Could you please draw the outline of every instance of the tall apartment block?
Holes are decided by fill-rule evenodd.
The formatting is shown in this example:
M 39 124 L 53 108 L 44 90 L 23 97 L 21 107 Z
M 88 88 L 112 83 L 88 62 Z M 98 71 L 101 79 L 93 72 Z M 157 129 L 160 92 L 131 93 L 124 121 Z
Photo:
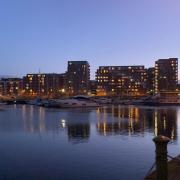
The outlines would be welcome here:
M 66 78 L 67 76 L 66 83 L 66 89 L 68 93 L 68 95 L 78 95 L 82 94 L 85 95 L 87 94 L 89 90 L 90 72 L 90 67 L 88 62 L 86 61 L 68 61 L 68 69 L 66 73 Z
M 22 83 L 22 79 L 18 78 L 2 78 L 0 81 L 0 95 L 5 96 L 10 96 L 14 97 L 20 95 L 22 93 L 23 87 Z
M 23 78 L 23 82 L 24 90 L 26 95 L 35 96 L 59 96 L 64 94 L 65 92 L 65 74 L 54 74 L 56 73 L 48 74 L 42 74 L 38 73 L 40 74 L 28 74 Z
M 178 83 L 178 58 L 170 58 L 168 59 L 159 59 L 159 60 L 155 62 L 155 91 L 156 93 L 164 91 L 172 91 L 176 90 Z
M 145 66 L 100 66 L 96 73 L 97 87 L 97 95 L 104 96 L 108 95 L 129 96 L 137 96 L 144 95 L 146 92 L 147 71 L 144 67 Z

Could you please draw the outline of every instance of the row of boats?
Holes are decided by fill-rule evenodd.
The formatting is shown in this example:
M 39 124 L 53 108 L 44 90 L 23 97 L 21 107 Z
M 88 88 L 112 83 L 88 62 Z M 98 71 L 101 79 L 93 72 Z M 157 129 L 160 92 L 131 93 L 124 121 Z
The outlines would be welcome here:
M 102 105 L 103 104 L 109 104 L 111 103 L 111 99 L 107 98 L 97 98 L 86 96 L 79 95 L 79 96 L 70 97 L 70 98 L 52 99 L 43 99 L 39 98 L 32 100 L 18 100 L 8 101 L 5 103 L 10 104 L 26 104 L 39 106 L 57 108 L 69 108 L 92 107 L 98 107 Z M 3 102 L 2 104 L 4 104 Z
M 80 95 L 69 98 L 55 99 L 42 99 L 38 98 L 33 100 L 20 100 L 8 101 L 5 103 L 9 104 L 27 104 L 40 106 L 49 107 L 65 108 L 86 107 L 98 107 L 105 104 L 106 105 L 110 104 L 115 105 L 144 105 L 153 106 L 172 105 L 180 105 L 180 94 L 176 92 L 170 93 L 164 93 L 158 94 L 154 96 L 145 97 L 137 99 L 127 99 L 104 97 L 92 97 Z M 4 104 L 4 103 L 0 103 L 0 105 Z
M 137 99 L 131 99 L 133 100 L 128 99 L 126 100 L 118 99 L 113 102 L 113 104 L 117 104 L 132 105 L 137 105 L 154 106 L 179 106 L 180 104 L 180 92 L 176 91 L 172 91 L 174 92 L 162 92 L 157 94 L 153 96 L 148 96 Z
M 76 96 L 74 97 L 63 99 L 59 99 L 43 100 L 39 99 L 33 100 L 28 102 L 27 104 L 42 106 L 47 107 L 51 107 L 64 108 L 87 107 L 97 107 L 101 105 L 99 103 L 94 101 L 90 98 L 85 96 Z

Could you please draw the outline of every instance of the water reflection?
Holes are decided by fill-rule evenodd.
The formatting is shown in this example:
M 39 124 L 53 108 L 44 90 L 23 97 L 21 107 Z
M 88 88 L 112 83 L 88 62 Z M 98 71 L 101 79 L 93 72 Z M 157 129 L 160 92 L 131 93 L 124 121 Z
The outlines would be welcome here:
M 149 107 L 121 106 L 116 106 L 93 109 L 49 109 L 32 106 L 24 106 L 19 105 L 15 106 L 5 106 L 4 111 L 0 111 L 0 152 L 1 156 L 0 167 L 0 179 L 36 179 L 38 173 L 39 179 L 69 179 L 102 179 L 106 180 L 113 179 L 143 179 L 148 170 L 151 166 L 154 160 L 154 146 L 152 139 L 154 135 L 162 134 L 171 138 L 175 143 L 169 147 L 169 154 L 174 156 L 179 153 L 179 141 L 177 141 L 178 133 L 177 129 L 180 124 L 178 120 L 180 116 L 180 107 L 174 107 L 157 108 Z
M 88 115 L 91 111 L 87 109 L 85 112 L 83 109 L 75 110 L 65 110 L 65 115 L 62 111 L 58 116 L 59 111 L 50 110 L 40 107 L 38 108 L 34 106 L 22 106 L 22 112 L 23 126 L 25 131 L 28 132 L 34 133 L 36 132 L 41 133 L 45 132 L 44 133 L 49 131 L 58 134 L 59 131 L 61 131 L 65 130 L 67 134 L 69 142 L 76 143 L 88 142 L 90 135 L 90 130 L 89 115 Z M 62 115 L 63 114 L 65 118 L 59 119 Z
M 34 106 L 28 106 L 24 105 L 23 107 L 22 105 L 22 117 L 24 130 L 27 132 L 36 133 L 34 132 L 39 132 L 39 133 L 47 131 L 47 129 L 45 121 L 45 109 L 41 107 L 39 108 L 38 108 Z
M 67 136 L 69 141 L 73 143 L 82 142 L 86 142 L 89 140 L 93 126 L 99 135 L 107 136 L 112 135 L 121 135 L 125 136 L 140 135 L 144 135 L 147 133 L 154 133 L 154 135 L 163 135 L 167 136 L 173 140 L 177 140 L 177 121 L 179 112 L 179 108 L 158 108 L 127 106 L 116 106 L 99 108 L 92 110 L 51 110 L 40 107 L 30 106 L 22 105 L 24 106 L 18 106 L 8 107 L 7 110 L 0 113 L 0 131 L 18 131 L 16 132 L 23 131 L 33 133 L 46 133 L 50 131 L 55 134 L 63 133 L 65 132 Z M 97 116 L 90 117 L 90 115 L 92 112 Z
M 97 111 L 98 118 L 98 122 L 96 126 L 98 131 L 100 135 L 105 135 L 103 136 L 110 135 L 143 135 L 144 133 L 151 132 L 155 134 L 156 135 L 164 135 L 172 139 L 173 140 L 177 140 L 177 109 L 175 108 L 148 108 L 142 107 L 128 106 L 130 107 L 124 106 L 120 106 L 116 107 L 114 106 L 111 108 L 99 108 Z
M 87 142 L 89 140 L 90 134 L 90 124 L 86 123 L 82 124 L 69 124 L 67 128 L 68 130 L 68 135 L 69 141 L 74 142 L 72 143 Z

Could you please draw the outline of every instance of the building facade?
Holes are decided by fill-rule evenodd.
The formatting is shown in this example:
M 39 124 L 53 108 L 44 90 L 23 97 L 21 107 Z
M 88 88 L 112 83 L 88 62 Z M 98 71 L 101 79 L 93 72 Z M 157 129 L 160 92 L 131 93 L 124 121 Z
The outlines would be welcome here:
M 157 93 L 163 91 L 172 91 L 176 90 L 178 83 L 178 58 L 170 58 L 168 59 L 159 59 L 159 60 L 155 62 L 155 93 Z
M 88 94 L 89 89 L 90 73 L 90 67 L 88 62 L 86 61 L 68 61 L 68 69 L 66 75 L 67 75 L 66 84 L 66 89 L 68 93 L 68 95 L 75 95 L 84 94 L 84 95 Z
M 89 94 L 94 96 L 97 95 L 97 81 L 95 80 L 90 80 L 89 90 Z
M 155 94 L 155 68 L 153 67 L 149 68 L 147 70 L 147 94 L 151 95 Z
M 8 96 L 15 97 L 21 95 L 23 89 L 22 80 L 23 79 L 17 78 L 2 78 L 0 81 L 0 95 L 3 96 Z
M 23 79 L 23 84 L 24 90 L 26 95 L 33 96 L 59 96 L 65 94 L 65 74 L 57 74 L 53 73 L 51 74 L 27 74 Z
M 97 87 L 97 95 L 102 96 L 110 95 L 111 96 L 115 95 L 122 96 L 135 96 L 144 95 L 146 92 L 147 71 L 144 67 L 145 66 L 100 66 L 96 73 Z

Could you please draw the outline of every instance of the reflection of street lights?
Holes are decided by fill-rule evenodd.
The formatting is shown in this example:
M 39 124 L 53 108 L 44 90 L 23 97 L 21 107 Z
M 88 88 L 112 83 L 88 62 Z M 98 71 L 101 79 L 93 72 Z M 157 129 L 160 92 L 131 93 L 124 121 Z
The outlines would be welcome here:
M 61 120 L 61 125 L 60 125 L 62 128 L 66 128 L 66 120 L 62 119 Z

